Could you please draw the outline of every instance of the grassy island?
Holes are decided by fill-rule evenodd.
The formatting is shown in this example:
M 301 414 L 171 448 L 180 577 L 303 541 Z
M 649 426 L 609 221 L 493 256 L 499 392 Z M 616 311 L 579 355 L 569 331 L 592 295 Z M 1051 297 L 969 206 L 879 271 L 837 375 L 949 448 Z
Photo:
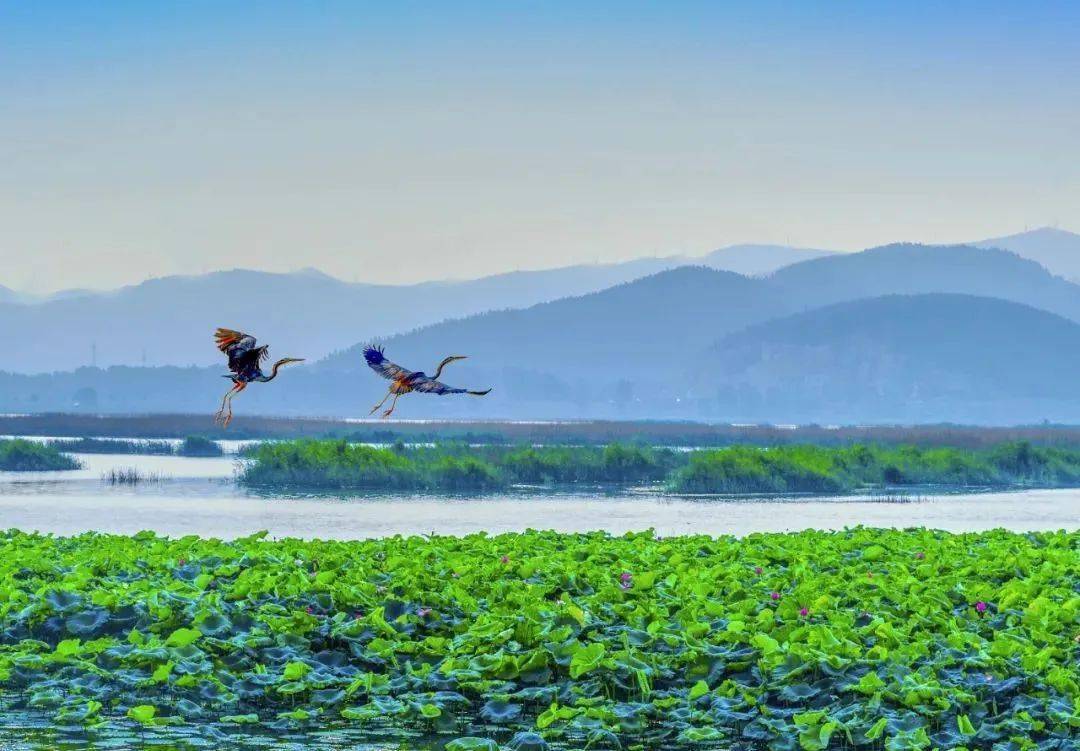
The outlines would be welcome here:
M 694 494 L 803 493 L 846 493 L 875 488 L 923 486 L 974 487 L 1052 487 L 1080 485 L 1080 450 L 1040 447 L 1024 442 L 1008 443 L 984 449 L 940 447 L 854 445 L 845 447 L 783 446 L 768 448 L 736 446 L 713 450 L 681 451 L 614 444 L 604 447 L 527 447 L 439 444 L 432 446 L 379 448 L 333 440 L 298 440 L 257 445 L 246 454 L 252 460 L 241 473 L 240 481 L 248 486 L 443 492 L 489 491 L 522 484 L 556 486 L 658 484 L 672 492 Z
M 550 485 L 591 484 L 619 484 L 661 481 L 682 461 L 675 451 L 614 445 L 604 447 L 545 447 L 469 446 L 461 444 L 441 444 L 434 446 L 379 448 L 340 441 L 301 440 L 260 444 L 246 453 L 251 460 L 240 475 L 241 483 L 253 486 L 443 491 L 452 492 L 497 490 L 516 484 Z
M 200 436 L 188 436 L 177 446 L 166 440 L 135 440 L 86 437 L 70 439 L 56 439 L 49 441 L 48 445 L 60 451 L 75 453 L 142 455 L 173 455 L 193 457 L 221 457 L 224 452 L 216 441 Z
M 899 487 L 917 485 L 943 485 L 959 487 L 1056 486 L 1074 486 L 1080 483 L 1080 450 L 1038 447 L 1025 442 L 1015 442 L 977 450 L 946 447 L 924 448 L 913 446 L 886 447 L 867 445 L 833 448 L 810 446 L 784 446 L 767 449 L 739 447 L 694 452 L 688 456 L 688 464 L 673 475 L 669 484 L 673 491 L 688 493 L 767 493 L 771 492 L 844 493 L 872 487 Z
M 22 439 L 0 440 L 0 471 L 51 471 L 80 469 L 81 465 L 77 460 L 61 452 L 56 448 L 39 443 Z

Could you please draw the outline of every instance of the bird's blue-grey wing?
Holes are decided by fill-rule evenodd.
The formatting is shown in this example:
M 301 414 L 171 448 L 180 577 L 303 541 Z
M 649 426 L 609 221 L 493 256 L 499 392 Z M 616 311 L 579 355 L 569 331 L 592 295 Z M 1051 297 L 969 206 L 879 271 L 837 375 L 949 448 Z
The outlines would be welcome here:
M 376 346 L 366 346 L 363 351 L 364 358 L 370 368 L 383 377 L 390 380 L 396 380 L 414 375 L 414 372 L 406 369 L 390 361 L 384 356 L 382 347 Z
M 447 394 L 466 393 L 468 389 L 457 388 L 449 386 L 439 381 L 430 378 L 425 376 L 411 380 L 410 384 L 416 392 L 425 393 L 430 393 L 440 395 Z

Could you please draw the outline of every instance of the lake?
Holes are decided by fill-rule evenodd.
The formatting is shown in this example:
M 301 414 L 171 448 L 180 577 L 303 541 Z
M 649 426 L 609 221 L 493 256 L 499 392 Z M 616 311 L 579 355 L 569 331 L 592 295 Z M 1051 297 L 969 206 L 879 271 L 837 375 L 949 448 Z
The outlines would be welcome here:
M 147 529 L 172 536 L 193 535 L 234 538 L 265 529 L 274 537 L 350 539 L 428 533 L 460 535 L 483 531 L 497 533 L 535 528 L 570 532 L 603 529 L 616 534 L 652 528 L 660 535 L 703 534 L 718 535 L 807 529 L 837 529 L 857 525 L 892 527 L 926 526 L 960 533 L 1000 527 L 1018 531 L 1080 528 L 1080 489 L 1034 490 L 913 496 L 901 501 L 863 496 L 783 498 L 678 498 L 645 488 L 609 494 L 601 490 L 553 493 L 520 489 L 507 493 L 447 497 L 411 494 L 266 494 L 237 487 L 232 480 L 239 460 L 234 457 L 198 458 L 163 456 L 79 454 L 84 470 L 48 473 L 0 473 L 0 527 L 69 535 L 93 530 L 128 534 Z M 135 486 L 113 486 L 101 481 L 102 474 L 122 467 L 162 476 L 166 480 Z

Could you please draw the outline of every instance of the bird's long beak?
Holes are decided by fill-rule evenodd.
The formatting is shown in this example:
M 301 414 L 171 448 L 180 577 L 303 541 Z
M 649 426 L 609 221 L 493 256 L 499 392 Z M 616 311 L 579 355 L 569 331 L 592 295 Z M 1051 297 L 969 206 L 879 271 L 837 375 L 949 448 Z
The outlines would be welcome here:
M 303 362 L 306 360 L 303 358 L 285 358 L 285 362 L 292 363 Z

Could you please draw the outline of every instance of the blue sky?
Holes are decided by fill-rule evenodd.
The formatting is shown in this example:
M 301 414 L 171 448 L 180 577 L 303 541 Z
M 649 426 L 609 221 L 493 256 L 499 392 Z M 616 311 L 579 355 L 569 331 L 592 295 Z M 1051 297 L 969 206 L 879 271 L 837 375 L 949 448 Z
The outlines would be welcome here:
M 623 3 L 28 3 L 0 2 L 0 285 L 36 290 L 129 283 L 149 276 L 243 266 L 283 271 L 311 265 L 347 279 L 402 282 L 673 253 L 701 253 L 732 242 L 769 242 L 852 249 L 898 240 L 955 243 L 1050 224 L 1080 229 L 1080 12 L 1073 4 L 963 3 Z

